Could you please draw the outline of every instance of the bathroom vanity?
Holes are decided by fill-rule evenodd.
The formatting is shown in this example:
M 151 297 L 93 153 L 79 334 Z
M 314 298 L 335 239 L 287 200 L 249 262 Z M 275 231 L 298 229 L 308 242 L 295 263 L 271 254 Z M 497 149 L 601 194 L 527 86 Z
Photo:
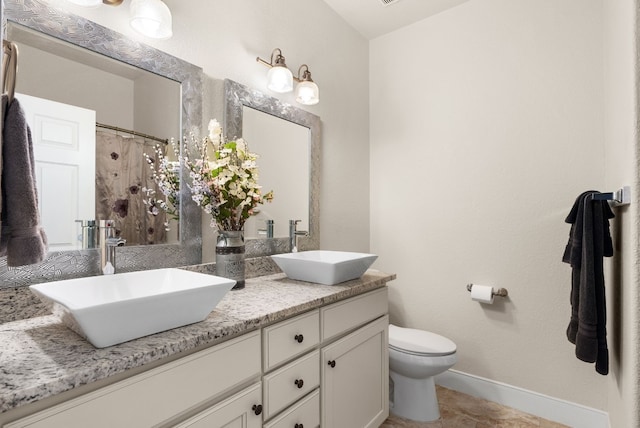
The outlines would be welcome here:
M 0 382 L 0 426 L 9 428 L 26 427 L 206 427 L 227 426 L 276 428 L 333 427 L 377 427 L 388 417 L 388 307 L 386 283 L 396 277 L 370 269 L 362 278 L 332 286 L 326 286 L 290 280 L 283 273 L 248 279 L 244 290 L 230 291 L 205 321 L 99 350 L 65 327 L 53 315 L 29 319 L 0 325 L 0 364 L 3 376 Z

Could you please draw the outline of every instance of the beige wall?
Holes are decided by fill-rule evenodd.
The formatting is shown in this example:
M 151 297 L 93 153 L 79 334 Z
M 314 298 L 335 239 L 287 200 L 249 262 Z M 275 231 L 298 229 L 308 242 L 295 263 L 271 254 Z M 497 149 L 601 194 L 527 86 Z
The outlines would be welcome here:
M 606 183 L 611 189 L 625 182 L 633 187 L 633 203 L 628 207 L 619 210 L 614 229 L 618 254 L 613 263 L 609 264 L 607 279 L 608 288 L 609 340 L 611 363 L 611 374 L 608 379 L 609 410 L 611 427 L 640 427 L 640 398 L 638 393 L 640 350 L 640 333 L 638 327 L 640 319 L 640 293 L 638 285 L 638 209 L 637 112 L 637 52 L 636 47 L 637 5 L 635 0 L 604 1 L 604 61 L 605 113 Z
M 179 83 L 149 73 L 145 73 L 134 80 L 134 119 L 133 130 L 162 138 L 173 139 L 180 139 L 180 117 L 175 113 L 180 110 L 181 100 L 181 89 Z
M 96 111 L 96 121 L 102 123 L 129 129 L 133 129 L 134 121 L 134 84 L 132 80 L 122 77 L 71 61 L 21 43 L 19 54 L 19 73 L 16 82 L 16 91 L 35 96 L 81 107 Z
M 140 73 L 135 79 L 122 76 L 58 56 L 19 42 L 20 58 L 20 68 L 16 91 L 23 93 L 85 108 L 96 111 L 96 122 L 149 134 L 164 138 L 179 137 L 180 119 L 176 113 L 180 104 L 180 85 L 176 82 L 148 73 Z M 175 120 L 167 120 L 167 114 L 173 114 Z
M 371 142 L 371 251 L 379 255 L 378 268 L 398 273 L 390 288 L 392 322 L 430 330 L 451 338 L 458 345 L 458 370 L 599 409 L 607 409 L 607 379 L 596 373 L 593 366 L 577 360 L 564 332 L 569 320 L 570 267 L 561 261 L 570 228 L 563 222 L 578 193 L 591 188 L 606 190 L 603 109 L 603 41 L 602 2 L 598 0 L 474 0 L 370 42 Z M 472 301 L 464 285 L 471 282 L 508 288 L 510 298 L 487 307 Z
M 218 79 L 229 78 L 267 93 L 265 83 L 267 68 L 255 62 L 257 55 L 268 60 L 274 48 L 279 47 L 285 56 L 289 67 L 296 72 L 300 64 L 307 63 L 320 90 L 321 101 L 318 105 L 304 108 L 321 117 L 323 134 L 321 154 L 320 245 L 326 249 L 369 251 L 369 210 L 368 42 L 354 30 L 348 26 L 321 0 L 272 0 L 266 1 L 244 0 L 165 0 L 173 14 L 174 36 L 167 41 L 153 41 L 137 35 L 128 26 L 128 0 L 116 8 L 103 7 L 93 10 L 80 8 L 59 0 L 53 0 L 73 12 L 202 67 L 206 75 Z M 292 105 L 295 101 L 292 94 L 281 95 L 271 94 Z M 212 246 L 216 244 L 208 239 L 204 246 Z

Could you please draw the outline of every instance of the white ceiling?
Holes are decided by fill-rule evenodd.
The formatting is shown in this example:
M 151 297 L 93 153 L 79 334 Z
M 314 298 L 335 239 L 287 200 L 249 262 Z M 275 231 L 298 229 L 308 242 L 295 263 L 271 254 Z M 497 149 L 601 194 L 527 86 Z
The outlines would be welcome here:
M 383 4 L 382 0 L 323 0 L 355 29 L 368 39 L 372 39 L 387 33 L 421 20 L 445 10 L 456 6 L 469 0 L 395 0 L 387 5 Z

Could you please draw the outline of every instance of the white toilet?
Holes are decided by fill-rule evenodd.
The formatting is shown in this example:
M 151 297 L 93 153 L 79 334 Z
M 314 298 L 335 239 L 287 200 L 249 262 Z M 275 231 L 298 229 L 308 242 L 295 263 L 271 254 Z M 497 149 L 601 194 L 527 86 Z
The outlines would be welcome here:
M 393 386 L 390 395 L 390 410 L 393 414 L 406 419 L 425 422 L 438 420 L 440 416 L 435 388 L 434 376 L 451 368 L 457 362 L 456 347 L 454 342 L 442 336 L 426 331 L 400 327 L 389 324 L 389 354 L 390 374 Z

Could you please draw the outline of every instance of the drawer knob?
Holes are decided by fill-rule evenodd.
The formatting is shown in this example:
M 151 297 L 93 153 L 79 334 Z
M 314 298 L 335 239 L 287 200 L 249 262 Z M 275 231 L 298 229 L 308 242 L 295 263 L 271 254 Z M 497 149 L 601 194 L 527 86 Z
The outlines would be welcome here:
M 301 334 L 297 334 L 299 335 L 295 335 L 294 339 L 299 343 L 302 343 L 304 339 L 303 335 Z
M 294 426 L 294 428 L 304 428 L 303 424 L 298 424 L 297 422 Z
M 336 364 L 335 360 L 330 360 L 329 362 L 328 360 L 328 365 L 333 368 L 334 368 Z
M 259 415 L 261 414 L 263 409 L 262 405 L 253 405 L 252 408 L 253 412 L 254 410 L 255 415 Z
M 303 387 L 304 383 L 303 379 L 296 379 L 294 383 L 295 383 L 295 384 L 299 389 Z

